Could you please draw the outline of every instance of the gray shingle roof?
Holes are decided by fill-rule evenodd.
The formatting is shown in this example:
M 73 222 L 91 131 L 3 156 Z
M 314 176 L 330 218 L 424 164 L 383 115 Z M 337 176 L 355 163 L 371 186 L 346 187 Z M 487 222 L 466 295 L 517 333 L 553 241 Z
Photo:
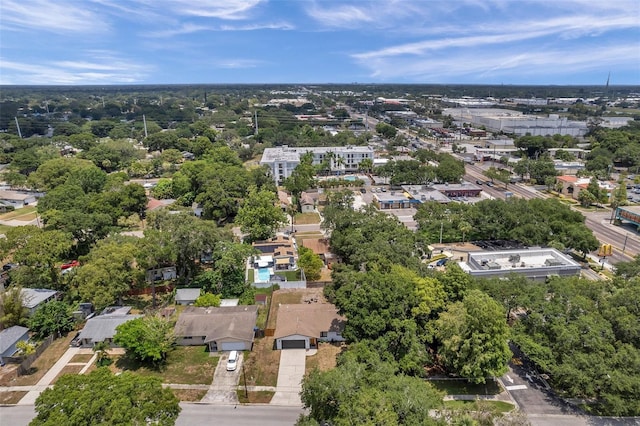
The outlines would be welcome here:
M 201 336 L 205 336 L 205 343 L 223 338 L 229 338 L 237 340 L 249 341 L 253 341 L 254 333 L 254 328 L 256 323 L 258 306 L 254 305 L 244 306 L 200 308 L 192 307 L 185 310 L 179 317 L 175 327 L 175 335 L 178 337 Z
M 84 328 L 82 329 L 78 338 L 82 340 L 89 339 L 94 343 L 103 341 L 106 339 L 112 339 L 116 332 L 116 327 L 124 323 L 137 318 L 142 317 L 142 315 L 105 315 L 103 316 L 97 316 L 92 318 L 87 321 Z
M 57 292 L 53 290 L 43 289 L 23 288 L 21 291 L 24 306 L 29 309 L 34 308 L 46 300 L 54 296 Z
M 10 347 L 19 339 L 26 333 L 28 332 L 28 328 L 20 326 L 13 326 L 1 331 L 0 332 L 0 354 L 4 353 Z

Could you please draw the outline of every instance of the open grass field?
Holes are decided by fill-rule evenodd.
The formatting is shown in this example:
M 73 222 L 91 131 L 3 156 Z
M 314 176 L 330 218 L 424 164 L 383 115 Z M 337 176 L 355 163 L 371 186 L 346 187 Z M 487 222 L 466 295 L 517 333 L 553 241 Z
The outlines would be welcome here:
M 58 380 L 58 379 L 64 375 L 71 374 L 79 374 L 81 370 L 82 370 L 84 366 L 80 365 L 66 365 L 61 371 L 54 379 L 51 384 L 55 384 Z
M 342 351 L 345 346 L 337 343 L 320 342 L 318 348 L 317 353 L 314 355 L 306 357 L 306 363 L 305 370 L 306 374 L 310 373 L 312 370 L 317 369 L 321 371 L 328 371 L 336 367 L 337 357 Z
M 0 405 L 4 405 L 5 404 L 9 405 L 16 404 L 28 393 L 26 392 L 19 391 L 16 391 L 12 392 L 0 392 Z
M 244 369 L 248 386 L 276 386 L 279 367 L 280 355 L 280 351 L 274 350 L 274 337 L 264 337 L 255 340 L 252 352 L 245 352 Z
M 299 213 L 295 215 L 294 226 L 297 225 L 301 225 L 316 224 L 320 223 L 320 217 L 318 213 Z
M 261 403 L 266 404 L 270 402 L 275 392 L 269 391 L 248 391 L 246 397 L 244 390 L 238 390 L 237 392 L 239 403 Z
M 86 363 L 87 362 L 93 357 L 93 354 L 75 354 L 70 361 L 70 363 L 77 363 L 82 362 Z
M 205 351 L 204 346 L 179 346 L 172 350 L 168 355 L 166 364 L 156 369 L 147 367 L 125 356 L 115 357 L 111 358 L 115 361 L 108 367 L 115 373 L 126 371 L 131 371 L 141 375 L 159 377 L 163 383 L 188 384 L 201 384 L 208 385 L 212 383 L 213 375 L 219 359 L 217 356 L 210 356 L 210 353 Z
M 0 220 L 15 220 L 30 221 L 35 219 L 37 208 L 36 206 L 28 206 L 23 208 L 17 209 L 13 211 L 1 214 L 0 215 Z M 27 217 L 31 217 L 30 219 L 26 219 Z
M 174 394 L 180 401 L 189 402 L 197 402 L 201 400 L 206 394 L 208 390 L 192 389 L 172 389 Z

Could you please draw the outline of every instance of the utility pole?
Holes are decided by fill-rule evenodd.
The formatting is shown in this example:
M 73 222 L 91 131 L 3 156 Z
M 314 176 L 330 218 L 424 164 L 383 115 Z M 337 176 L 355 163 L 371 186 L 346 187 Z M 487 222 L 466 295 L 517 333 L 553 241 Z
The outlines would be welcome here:
M 13 117 L 15 118 L 15 121 L 17 128 L 18 135 L 21 140 L 22 138 L 22 136 L 21 131 L 17 117 Z
M 439 241 L 441 245 L 442 244 L 443 234 L 443 222 L 441 222 L 440 235 Z
M 146 122 L 146 118 L 144 114 L 143 115 L 143 120 L 144 128 L 145 138 L 148 137 L 147 126 Z

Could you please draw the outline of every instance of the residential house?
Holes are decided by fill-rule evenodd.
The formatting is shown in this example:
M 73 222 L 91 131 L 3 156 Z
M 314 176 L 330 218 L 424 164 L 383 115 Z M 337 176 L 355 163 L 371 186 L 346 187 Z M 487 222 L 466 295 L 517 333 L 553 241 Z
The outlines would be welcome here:
M 267 240 L 262 240 L 253 242 L 252 246 L 259 251 L 264 255 L 269 255 L 273 256 L 276 251 L 281 248 L 295 250 L 293 239 L 287 236 L 279 235 L 275 237 Z
M 29 329 L 21 326 L 13 326 L 0 331 L 0 362 L 3 357 L 9 357 L 15 354 L 17 350 L 17 344 L 21 341 L 28 341 L 29 337 L 28 333 Z
M 311 213 L 315 212 L 316 205 L 316 201 L 311 194 L 306 192 L 302 192 L 299 199 L 300 207 L 302 213 Z
M 10 205 L 17 209 L 22 208 L 28 205 L 36 203 L 36 196 L 31 193 L 27 193 L 9 190 L 0 190 L 0 203 L 6 205 Z
M 168 280 L 177 279 L 177 270 L 175 266 L 169 266 L 167 267 L 147 270 L 146 276 L 147 282 L 152 282 Z
M 21 293 L 22 298 L 23 302 L 23 306 L 29 310 L 29 315 L 32 315 L 37 309 L 41 305 L 55 299 L 57 292 L 53 290 L 45 289 L 22 288 Z
M 190 305 L 194 303 L 197 298 L 201 295 L 201 288 L 181 288 L 176 290 L 175 303 L 179 305 Z
M 328 341 L 333 342 L 345 340 L 342 335 L 346 319 L 338 314 L 338 310 L 333 304 L 319 303 L 309 303 L 305 304 L 286 304 L 280 305 L 278 311 L 275 335 L 277 349 L 308 349 L 316 347 L 319 341 Z
M 295 253 L 293 247 L 282 246 L 277 248 L 274 252 L 272 257 L 274 266 L 276 270 L 296 270 L 295 256 L 294 258 Z
M 116 328 L 120 325 L 134 319 L 142 317 L 142 315 L 133 315 L 129 314 L 131 307 L 111 307 L 104 310 L 100 315 L 93 317 L 88 320 L 76 339 L 74 339 L 74 343 L 82 347 L 86 347 L 90 348 L 101 342 L 107 342 L 110 346 L 114 346 L 113 339 L 116 333 Z
M 257 317 L 258 305 L 243 305 L 241 306 L 213 307 L 187 307 L 179 317 L 176 324 L 174 333 L 177 339 L 177 344 L 183 346 L 206 345 L 210 351 L 251 350 L 253 344 Z

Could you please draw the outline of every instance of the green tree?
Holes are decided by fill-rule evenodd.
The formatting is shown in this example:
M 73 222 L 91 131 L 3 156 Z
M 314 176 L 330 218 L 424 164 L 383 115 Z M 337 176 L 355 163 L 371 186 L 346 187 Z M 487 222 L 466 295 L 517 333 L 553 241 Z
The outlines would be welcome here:
M 29 328 L 36 333 L 39 338 L 44 338 L 50 335 L 54 334 L 58 337 L 67 332 L 73 330 L 75 324 L 75 320 L 73 316 L 71 307 L 67 304 L 61 301 L 51 301 L 40 306 L 29 319 Z
M 302 192 L 315 186 L 315 167 L 312 165 L 313 157 L 312 153 L 306 153 L 300 157 L 300 162 L 291 173 L 289 177 L 284 180 L 283 185 L 292 195 L 293 197 L 298 198 Z
M 375 128 L 377 133 L 381 134 L 384 138 L 391 139 L 395 137 L 397 133 L 397 129 L 393 126 L 384 122 L 381 121 L 377 123 Z
M 286 223 L 286 216 L 276 204 L 276 194 L 267 190 L 259 190 L 255 187 L 252 187 L 242 206 L 238 211 L 236 218 L 236 222 L 240 225 L 243 232 L 248 234 L 248 240 L 253 241 L 267 239 L 273 237 L 277 229 Z
M 31 426 L 60 425 L 92 426 L 98 424 L 123 425 L 174 425 L 180 411 L 179 401 L 170 389 L 163 389 L 159 378 L 143 376 L 127 372 L 117 376 L 113 375 L 107 368 L 101 368 L 87 375 L 68 374 L 61 377 L 53 387 L 42 392 L 36 401 L 35 408 L 37 415 L 30 424 Z
M 173 349 L 175 342 L 175 337 L 173 334 L 173 326 L 171 322 L 159 316 L 146 316 L 128 321 L 116 327 L 116 333 L 114 337 L 114 343 L 122 347 L 126 350 L 127 355 L 144 363 L 149 363 L 156 366 L 166 361 L 166 357 L 168 352 Z
M 311 249 L 301 246 L 300 246 L 298 251 L 299 251 L 298 265 L 304 272 L 306 279 L 310 281 L 315 281 L 319 280 L 321 275 L 321 271 L 324 265 L 322 260 L 319 255 L 315 254 Z
M 17 342 L 16 347 L 17 350 L 18 348 L 18 353 L 22 356 L 28 356 L 34 353 L 35 353 L 36 348 L 34 343 L 27 341 L 22 340 L 22 341 Z
M 102 341 L 95 344 L 92 349 L 96 356 L 96 364 L 100 367 L 110 365 L 112 361 L 108 353 L 109 345 L 106 341 Z
M 509 329 L 505 320 L 505 314 L 503 308 L 486 294 L 478 290 L 470 290 L 463 300 L 452 304 L 440 316 L 435 325 L 435 335 L 442 344 L 438 352 L 444 364 L 452 371 L 477 383 L 484 383 L 487 377 L 503 375 L 507 370 L 507 364 L 511 357 L 511 352 L 508 346 Z
M 27 324 L 28 309 L 24 307 L 24 302 L 22 292 L 22 288 L 18 286 L 12 286 L 7 290 L 0 293 L 0 324 L 3 329 L 6 328 L 17 325 L 22 326 Z
M 205 293 L 197 298 L 194 303 L 194 306 L 199 307 L 209 307 L 211 306 L 216 307 L 220 306 L 221 301 L 221 297 L 219 294 Z

